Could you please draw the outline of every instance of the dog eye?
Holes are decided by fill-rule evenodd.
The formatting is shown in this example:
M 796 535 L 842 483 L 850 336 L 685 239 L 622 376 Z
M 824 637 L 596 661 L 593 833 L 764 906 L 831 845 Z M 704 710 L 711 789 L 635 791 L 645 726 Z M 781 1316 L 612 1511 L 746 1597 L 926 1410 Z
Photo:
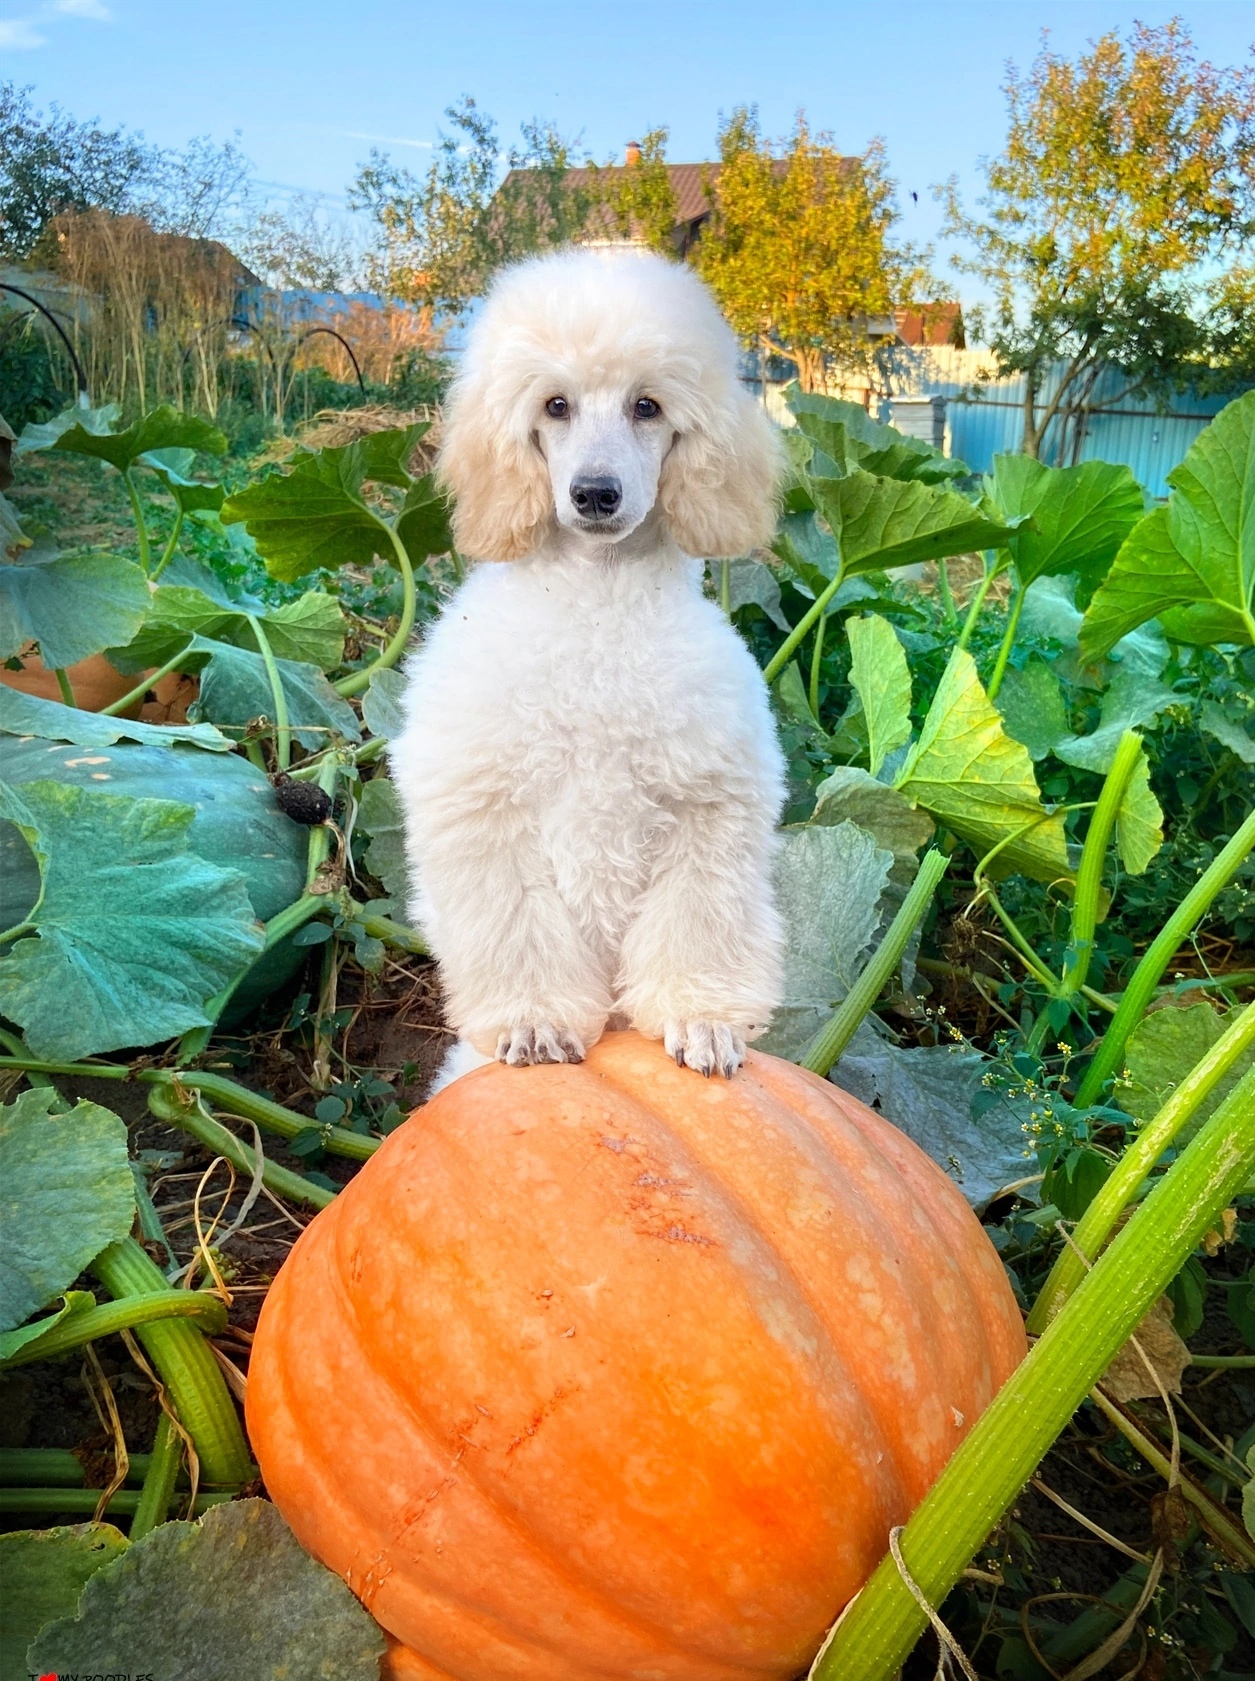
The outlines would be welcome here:
M 650 420 L 658 417 L 660 413 L 660 406 L 654 399 L 647 397 L 641 397 L 636 401 L 634 409 L 635 418 L 643 420 Z
M 558 419 L 566 418 L 569 412 L 569 404 L 565 397 L 559 395 L 550 398 L 545 405 L 546 412 L 551 418 Z

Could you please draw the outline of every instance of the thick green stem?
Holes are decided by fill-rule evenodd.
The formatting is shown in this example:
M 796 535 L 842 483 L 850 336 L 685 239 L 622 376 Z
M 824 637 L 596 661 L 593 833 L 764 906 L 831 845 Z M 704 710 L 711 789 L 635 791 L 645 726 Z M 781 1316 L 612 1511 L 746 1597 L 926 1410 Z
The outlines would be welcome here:
M 2 1487 L 0 1491 L 0 1513 L 60 1514 L 91 1517 L 99 1502 L 101 1490 L 93 1488 L 16 1488 Z M 142 1490 L 121 1488 L 109 1498 L 105 1519 L 136 1513 L 143 1497 Z M 201 1515 L 213 1506 L 234 1499 L 237 1488 L 199 1493 L 195 1503 L 195 1515 Z
M 153 1449 L 129 1532 L 131 1541 L 137 1540 L 165 1521 L 173 1498 L 182 1460 L 183 1442 L 164 1410 L 157 1423 Z
M 360 919 L 368 934 L 399 950 L 420 956 L 430 955 L 427 944 L 418 932 L 385 916 L 372 914 L 367 911 L 362 914 Z
M 901 1552 L 913 1580 L 931 1606 L 940 1605 L 1070 1417 L 1255 1165 L 1255 1069 L 1226 1100 L 1100 1258 L 971 1431 L 901 1534 Z M 849 1610 L 812 1674 L 820 1681 L 886 1681 L 897 1671 L 927 1623 L 892 1559 L 887 1556 Z
M 1176 1137 L 1201 1104 L 1255 1042 L 1255 1002 L 1230 1021 L 1229 1028 L 1183 1080 L 1153 1118 L 1127 1148 L 1073 1230 L 1072 1239 L 1059 1256 L 1028 1317 L 1028 1328 L 1033 1334 L 1042 1331 L 1085 1275 L 1087 1262 L 1093 1261 L 1118 1220 Z
M 822 1076 L 826 1075 L 842 1054 L 897 966 L 912 934 L 925 915 L 937 888 L 949 865 L 949 859 L 933 848 L 921 861 L 917 875 L 898 912 L 881 942 L 832 1018 L 815 1037 L 799 1060 L 802 1066 Z
M 169 1289 L 163 1276 L 162 1290 L 110 1302 L 79 1313 L 72 1313 L 40 1337 L 24 1345 L 7 1358 L 0 1358 L 0 1371 L 58 1356 L 106 1336 L 167 1320 L 194 1319 L 206 1334 L 219 1334 L 226 1326 L 226 1309 L 217 1296 L 204 1292 Z
M 185 647 L 157 669 L 146 674 L 134 688 L 119 699 L 100 709 L 101 716 L 119 716 L 135 703 L 142 701 L 146 693 L 164 676 L 178 668 L 186 652 Z
M 194 1442 L 204 1480 L 212 1484 L 239 1484 L 249 1479 L 251 1460 L 232 1399 L 209 1345 L 197 1327 L 172 1320 L 140 1327 L 136 1334 L 162 1378 L 176 1412 Z M 136 1241 L 129 1237 L 107 1247 L 96 1259 L 90 1268 L 115 1298 L 168 1292 L 168 1281 Z
M 250 1177 L 256 1172 L 256 1153 L 206 1112 L 199 1101 L 183 1102 L 167 1087 L 155 1087 L 149 1093 L 149 1109 L 161 1120 L 191 1134 L 215 1154 L 224 1157 Z M 274 1194 L 316 1209 L 324 1208 L 334 1200 L 335 1193 L 313 1184 L 292 1171 L 265 1159 L 262 1172 L 263 1183 Z M 306 1122 L 306 1127 L 318 1123 Z
M 1185 937 L 1238 870 L 1255 844 L 1255 813 L 1254 809 L 1179 905 L 1138 964 L 1117 1009 L 1082 1080 L 1074 1104 L 1081 1108 L 1096 1102 L 1106 1081 L 1122 1066 L 1127 1039 L 1148 1006 L 1164 971 Z
M 388 534 L 396 556 L 403 583 L 403 601 L 401 617 L 396 633 L 376 660 L 370 665 L 336 682 L 333 686 L 340 695 L 347 697 L 357 694 L 366 689 L 376 672 L 393 667 L 408 647 L 416 615 L 417 597 L 414 569 L 406 548 L 393 528 L 380 521 L 382 527 Z
M 948 563 L 944 557 L 937 561 L 938 588 L 946 624 L 950 628 L 956 630 L 959 626 L 958 615 L 948 575 Z
M 149 538 L 137 487 L 130 468 L 122 469 L 122 477 L 127 491 L 136 525 L 140 564 L 146 576 L 150 574 L 151 559 Z
M 56 667 L 53 672 L 63 704 L 72 708 L 76 708 L 76 700 L 66 672 L 64 668 Z
M 258 646 L 262 658 L 271 692 L 274 709 L 276 752 L 280 770 L 287 772 L 291 762 L 291 730 L 286 696 L 277 663 L 263 626 L 257 615 L 250 613 L 245 615 Z
M 83 1462 L 69 1449 L 36 1448 L 32 1449 L 0 1449 L 0 1486 L 49 1486 L 82 1487 L 86 1485 L 86 1472 Z M 127 1482 L 141 1483 L 152 1459 L 148 1453 L 131 1453 L 128 1458 Z
M 825 636 L 826 618 L 821 617 L 816 625 L 809 681 L 809 701 L 811 713 L 819 724 L 819 698 L 820 676 Z
M 1086 982 L 1093 949 L 1102 889 L 1103 872 L 1112 835 L 1141 752 L 1141 739 L 1134 731 L 1124 731 L 1089 825 L 1078 871 L 1072 909 L 1071 941 L 1057 995 L 1066 998 L 1074 996 Z
M 161 557 L 151 576 L 152 582 L 158 580 L 171 561 L 177 549 L 178 542 L 184 523 L 184 512 L 181 507 L 177 509 L 175 521 L 171 533 Z
M 769 686 L 788 665 L 797 649 L 815 624 L 822 616 L 844 580 L 844 564 L 839 564 L 832 580 L 808 610 L 767 664 L 763 673 L 764 679 Z
M 1017 589 L 1009 612 L 1007 624 L 987 689 L 988 698 L 992 703 L 999 691 L 1013 646 L 1026 594 L 1025 588 L 1021 586 Z
M 957 643 L 958 648 L 966 650 L 990 588 L 1003 569 L 998 551 L 985 551 L 984 574 L 970 603 Z

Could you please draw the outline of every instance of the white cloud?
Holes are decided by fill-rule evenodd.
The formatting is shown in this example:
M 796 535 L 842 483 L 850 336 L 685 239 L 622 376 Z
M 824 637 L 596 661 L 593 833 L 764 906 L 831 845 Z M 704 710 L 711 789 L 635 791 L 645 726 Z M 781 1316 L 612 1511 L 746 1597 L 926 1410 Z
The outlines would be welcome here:
M 55 10 L 60 13 L 76 17 L 92 19 L 98 21 L 110 21 L 112 15 L 108 7 L 99 0 L 56 0 Z
M 46 37 L 37 29 L 32 21 L 24 19 L 0 20 L 0 49 L 25 50 L 39 48 L 46 44 Z

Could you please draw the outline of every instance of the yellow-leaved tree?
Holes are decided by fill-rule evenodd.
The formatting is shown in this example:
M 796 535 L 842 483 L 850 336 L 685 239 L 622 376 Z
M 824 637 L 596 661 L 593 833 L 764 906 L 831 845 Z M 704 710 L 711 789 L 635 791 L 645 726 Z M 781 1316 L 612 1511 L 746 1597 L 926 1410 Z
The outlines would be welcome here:
M 813 133 L 800 112 L 790 137 L 776 144 L 763 137 L 755 108 L 739 107 L 719 131 L 720 164 L 707 183 L 713 212 L 696 252 L 696 262 L 734 328 L 750 344 L 794 363 L 802 390 L 823 390 L 829 374 L 867 367 L 873 358 L 876 334 L 890 331 L 894 307 L 911 304 L 920 294 L 925 276 L 917 254 L 894 240 L 897 212 L 882 143 L 876 139 L 859 157 L 839 154 L 829 133 Z

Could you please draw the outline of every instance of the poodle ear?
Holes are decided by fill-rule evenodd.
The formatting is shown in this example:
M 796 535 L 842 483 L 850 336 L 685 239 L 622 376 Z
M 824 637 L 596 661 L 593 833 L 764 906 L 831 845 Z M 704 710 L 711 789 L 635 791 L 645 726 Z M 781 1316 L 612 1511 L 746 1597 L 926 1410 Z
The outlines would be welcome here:
M 502 561 L 521 559 L 534 550 L 552 517 L 552 494 L 545 462 L 529 436 L 513 436 L 492 412 L 488 393 L 473 380 L 455 389 L 445 415 L 437 471 L 438 483 L 453 496 L 452 529 L 457 548 L 472 559 Z
M 660 500 L 674 540 L 685 553 L 702 558 L 734 558 L 771 541 L 777 517 L 777 488 L 784 466 L 783 451 L 770 420 L 749 394 L 736 387 L 727 406 L 716 412 L 709 422 L 680 435 L 665 460 L 660 481 Z

